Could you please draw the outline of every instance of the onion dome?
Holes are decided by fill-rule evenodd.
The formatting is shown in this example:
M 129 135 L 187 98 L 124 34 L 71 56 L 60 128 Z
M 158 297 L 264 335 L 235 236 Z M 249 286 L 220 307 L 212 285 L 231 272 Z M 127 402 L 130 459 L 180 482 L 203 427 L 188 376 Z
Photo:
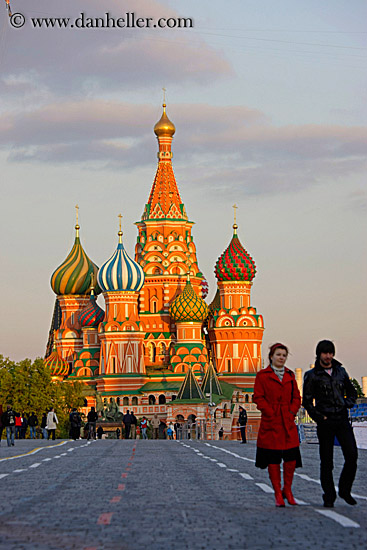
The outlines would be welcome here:
M 161 137 L 173 137 L 176 131 L 175 126 L 169 119 L 166 114 L 166 105 L 167 104 L 163 103 L 163 113 L 159 121 L 155 124 L 154 128 L 154 132 L 158 138 Z
M 98 284 L 103 292 L 118 291 L 139 291 L 143 286 L 145 277 L 144 272 L 140 265 L 129 257 L 122 243 L 122 236 L 121 225 L 119 233 L 118 231 L 119 241 L 116 251 L 106 263 L 102 265 L 98 273 L 97 278 Z
M 92 289 L 89 303 L 86 306 L 82 311 L 79 317 L 79 320 L 82 327 L 90 327 L 88 328 L 96 327 L 103 321 L 105 312 L 97 305 L 96 298 L 94 294 L 94 290 Z
M 256 267 L 255 262 L 239 241 L 237 234 L 237 225 L 233 224 L 234 233 L 232 239 L 228 247 L 218 259 L 215 266 L 215 275 L 218 281 L 252 281 L 256 272 Z
M 181 294 L 175 298 L 170 307 L 170 316 L 177 322 L 203 322 L 208 315 L 208 307 L 204 300 L 198 296 L 192 286 L 188 275 L 188 277 L 185 288 Z
M 52 353 L 44 361 L 44 366 L 49 369 L 51 376 L 66 376 L 69 371 L 69 365 L 65 359 L 59 356 L 55 346 L 54 347 Z
M 86 254 L 80 242 L 79 233 L 80 226 L 77 223 L 75 227 L 76 231 L 75 241 L 71 251 L 65 260 L 54 272 L 51 278 L 51 286 L 54 292 L 58 295 L 81 295 L 90 293 L 91 283 L 91 275 L 97 276 L 98 268 L 89 258 Z M 96 287 L 96 294 L 100 293 L 100 289 Z

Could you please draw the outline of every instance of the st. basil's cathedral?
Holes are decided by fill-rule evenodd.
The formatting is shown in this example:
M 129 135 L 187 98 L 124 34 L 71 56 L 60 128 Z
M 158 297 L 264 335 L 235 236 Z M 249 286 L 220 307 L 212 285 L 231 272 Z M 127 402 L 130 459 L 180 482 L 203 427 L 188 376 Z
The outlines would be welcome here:
M 254 260 L 242 245 L 237 234 L 238 227 L 235 220 L 232 239 L 216 263 L 217 292 L 211 304 L 207 306 L 208 285 L 199 267 L 192 232 L 193 222 L 189 220 L 178 189 L 172 165 L 172 142 L 176 126 L 169 120 L 163 103 L 163 114 L 153 129 L 159 144 L 157 171 L 141 220 L 137 222 L 138 233 L 134 260 L 124 247 L 120 220 L 116 251 L 100 268 L 90 259 L 81 244 L 77 210 L 75 243 L 65 261 L 53 272 L 51 286 L 56 295 L 56 300 L 45 360 L 54 378 L 79 380 L 85 384 L 88 408 L 103 400 L 107 403 L 115 401 L 120 411 L 133 410 L 136 416 L 150 418 L 156 413 L 164 422 L 194 420 L 209 422 L 213 414 L 215 431 L 223 427 L 225 437 L 235 437 L 239 404 L 247 409 L 250 426 L 257 427 L 260 416 L 252 399 L 255 376 L 262 366 L 261 347 L 264 328 L 263 320 L 251 303 L 251 287 L 256 271 Z M 96 302 L 101 293 L 104 299 L 105 311 Z

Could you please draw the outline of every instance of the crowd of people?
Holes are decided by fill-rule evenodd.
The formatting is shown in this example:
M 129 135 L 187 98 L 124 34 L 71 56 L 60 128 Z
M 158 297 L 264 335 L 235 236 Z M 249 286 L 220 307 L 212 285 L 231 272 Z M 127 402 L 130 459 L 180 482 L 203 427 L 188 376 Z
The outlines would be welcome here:
M 13 410 L 12 406 L 8 404 L 6 411 L 1 414 L 0 421 L 0 443 L 2 437 L 3 431 L 6 430 L 7 444 L 9 446 L 14 446 L 14 441 L 18 439 L 24 439 L 28 436 L 28 427 L 30 440 L 39 438 L 55 440 L 55 434 L 58 423 L 58 419 L 53 407 L 48 412 L 43 413 L 40 422 L 37 416 L 34 412 L 27 414 L 23 412 L 22 414 Z

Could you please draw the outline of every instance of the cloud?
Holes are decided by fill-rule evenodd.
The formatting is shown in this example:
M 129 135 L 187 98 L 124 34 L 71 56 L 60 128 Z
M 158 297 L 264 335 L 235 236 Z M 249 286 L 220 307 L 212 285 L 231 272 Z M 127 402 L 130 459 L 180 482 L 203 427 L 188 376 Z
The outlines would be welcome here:
M 367 128 L 360 126 L 307 125 L 275 126 L 263 112 L 242 106 L 183 105 L 172 106 L 168 112 L 177 129 L 173 147 L 176 166 L 185 170 L 185 177 L 195 186 L 198 182 L 204 189 L 209 188 L 217 195 L 241 193 L 251 195 L 295 192 L 330 178 L 337 182 L 352 175 L 361 175 L 367 168 Z M 147 104 L 132 104 L 114 101 L 91 99 L 83 101 L 56 102 L 29 111 L 0 115 L 0 148 L 9 151 L 9 160 L 14 162 L 73 163 L 96 169 L 131 169 L 151 165 L 157 147 L 152 128 L 157 119 L 157 107 Z
M 221 53 L 206 44 L 194 30 L 187 31 L 178 29 L 121 29 L 117 28 L 83 29 L 31 28 L 30 17 L 64 17 L 77 18 L 83 11 L 86 17 L 102 17 L 107 12 L 117 18 L 129 12 L 135 12 L 137 16 L 158 18 L 176 17 L 181 14 L 164 4 L 150 0 L 126 0 L 123 5 L 107 0 L 64 0 L 61 5 L 49 0 L 33 0 L 31 4 L 23 0 L 17 0 L 17 9 L 27 17 L 27 24 L 20 30 L 5 26 L 6 33 L 3 39 L 6 47 L 2 53 L 2 78 L 0 82 L 0 93 L 10 95 L 14 101 L 15 93 L 24 98 L 29 86 L 48 90 L 54 95 L 91 95 L 104 91 L 145 89 L 164 85 L 183 84 L 207 84 L 208 79 L 212 80 L 233 74 L 231 66 Z M 27 86 L 18 84 L 21 79 Z

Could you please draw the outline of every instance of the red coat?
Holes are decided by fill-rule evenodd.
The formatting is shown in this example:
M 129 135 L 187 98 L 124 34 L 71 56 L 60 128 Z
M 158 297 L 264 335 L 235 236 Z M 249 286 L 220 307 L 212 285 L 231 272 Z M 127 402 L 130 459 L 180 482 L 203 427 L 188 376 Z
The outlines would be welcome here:
M 259 432 L 257 442 L 257 446 L 261 448 L 276 450 L 285 450 L 300 446 L 297 429 L 295 422 L 295 417 L 301 405 L 301 399 L 294 373 L 286 367 L 282 382 L 279 379 L 270 366 L 257 373 L 255 383 L 253 400 L 262 414 Z

